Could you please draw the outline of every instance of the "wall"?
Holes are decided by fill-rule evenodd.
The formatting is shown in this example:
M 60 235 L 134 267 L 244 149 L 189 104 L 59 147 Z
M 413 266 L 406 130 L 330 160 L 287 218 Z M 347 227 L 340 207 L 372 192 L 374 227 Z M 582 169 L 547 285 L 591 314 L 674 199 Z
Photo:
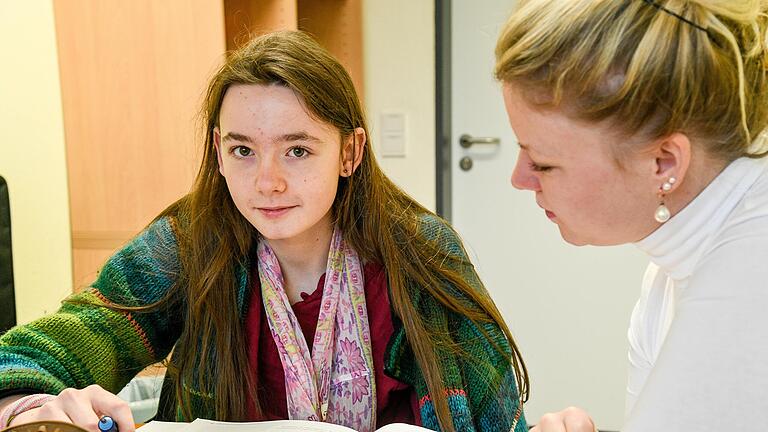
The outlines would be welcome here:
M 392 0 L 388 1 L 368 0 L 363 2 L 364 72 L 364 99 L 371 131 L 373 147 L 384 170 L 394 181 L 427 208 L 435 210 L 435 66 L 434 1 Z M 392 111 L 406 113 L 406 157 L 382 157 L 380 152 L 381 134 L 381 114 Z
M 31 1 L 0 1 L 0 51 L 3 57 L 3 66 L 0 70 L 0 172 L 7 180 L 10 194 L 15 285 L 18 322 L 23 323 L 56 309 L 61 301 L 72 289 L 70 226 L 63 124 L 53 9 L 52 2 L 48 0 Z

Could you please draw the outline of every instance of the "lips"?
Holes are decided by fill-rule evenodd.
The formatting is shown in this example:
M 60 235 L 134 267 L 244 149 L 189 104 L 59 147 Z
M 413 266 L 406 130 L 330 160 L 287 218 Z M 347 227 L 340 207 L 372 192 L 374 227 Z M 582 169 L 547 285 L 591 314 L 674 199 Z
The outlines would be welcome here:
M 287 213 L 298 206 L 274 206 L 272 207 L 259 207 L 256 209 L 266 217 L 274 218 L 279 217 Z
M 545 211 L 546 216 L 550 219 L 553 219 L 557 216 L 551 211 L 546 209 L 545 207 L 538 203 L 538 201 L 536 202 L 539 207 Z

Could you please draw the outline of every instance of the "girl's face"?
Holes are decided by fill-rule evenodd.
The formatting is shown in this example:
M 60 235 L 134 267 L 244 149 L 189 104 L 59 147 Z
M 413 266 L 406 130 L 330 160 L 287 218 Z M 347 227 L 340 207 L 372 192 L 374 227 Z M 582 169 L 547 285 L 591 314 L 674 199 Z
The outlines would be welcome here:
M 611 147 L 618 144 L 616 136 L 603 126 L 577 122 L 556 111 L 534 109 L 510 84 L 504 84 L 505 104 L 511 125 L 517 137 L 520 147 L 519 157 L 511 178 L 513 186 L 519 189 L 534 191 L 537 203 L 552 222 L 556 223 L 564 240 L 575 245 L 612 245 L 638 241 L 654 231 L 659 225 L 654 219 L 654 212 L 659 203 L 658 161 L 650 152 L 638 152 L 626 155 L 619 166 Z
M 214 141 L 218 153 L 220 173 L 224 176 L 234 203 L 246 219 L 268 240 L 312 240 L 323 232 L 328 232 L 331 224 L 331 209 L 343 169 L 340 152 L 341 140 L 338 129 L 310 117 L 299 96 L 290 89 L 279 85 L 255 85 L 233 85 L 227 90 L 222 103 L 218 127 L 214 132 Z

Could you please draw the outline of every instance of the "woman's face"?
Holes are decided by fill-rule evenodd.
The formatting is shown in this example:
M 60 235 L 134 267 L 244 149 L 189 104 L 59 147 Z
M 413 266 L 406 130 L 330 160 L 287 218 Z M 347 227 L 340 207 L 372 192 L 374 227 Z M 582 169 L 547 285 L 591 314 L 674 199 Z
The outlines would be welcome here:
M 225 178 L 229 191 L 236 206 L 246 219 L 268 240 L 310 240 L 321 232 L 327 231 L 331 223 L 330 211 L 335 198 L 340 175 L 344 174 L 340 153 L 341 140 L 338 130 L 309 116 L 303 102 L 291 89 L 277 85 L 233 85 L 227 91 L 222 102 L 219 127 L 214 132 L 214 141 L 218 151 L 220 172 Z
M 564 240 L 575 245 L 612 245 L 639 241 L 659 227 L 654 218 L 654 211 L 659 204 L 658 191 L 660 185 L 657 178 L 658 164 L 652 153 L 639 151 L 623 155 L 620 166 L 612 149 L 621 144 L 606 127 L 577 122 L 554 110 L 542 110 L 532 107 L 512 85 L 506 84 L 504 88 L 504 99 L 510 122 L 520 145 L 519 157 L 511 178 L 514 188 L 534 191 L 536 201 L 552 222 L 556 223 Z

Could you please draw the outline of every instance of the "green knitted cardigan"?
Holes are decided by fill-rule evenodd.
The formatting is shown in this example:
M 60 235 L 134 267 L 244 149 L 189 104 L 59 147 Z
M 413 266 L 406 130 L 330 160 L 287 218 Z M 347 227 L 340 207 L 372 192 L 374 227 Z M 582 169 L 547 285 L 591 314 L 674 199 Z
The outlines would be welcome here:
M 179 269 L 177 244 L 172 221 L 163 217 L 152 224 L 109 259 L 90 288 L 69 297 L 56 313 L 10 330 L 0 338 L 0 395 L 16 392 L 36 392 L 57 394 L 66 388 L 82 388 L 95 383 L 112 392 L 117 392 L 143 368 L 166 358 L 179 337 L 184 319 L 178 310 L 167 309 L 146 313 L 122 313 L 92 304 L 106 300 L 125 304 L 125 299 L 133 299 L 132 304 L 148 304 L 161 299 L 174 283 Z M 474 322 L 450 311 L 419 289 L 413 289 L 414 302 L 426 321 L 453 330 L 454 341 L 471 355 L 458 356 L 438 348 L 450 411 L 457 431 L 510 431 L 515 415 L 520 416 L 514 432 L 527 431 L 526 421 L 519 406 L 519 396 L 511 361 L 511 349 L 502 331 L 493 324 L 482 324 L 486 333 L 508 353 L 502 356 Z M 385 373 L 413 386 L 419 399 L 422 426 L 439 431 L 433 403 L 401 323 L 393 314 L 395 330 L 386 350 Z M 434 216 L 425 216 L 422 223 L 424 236 L 440 241 L 450 253 L 463 256 L 464 252 L 454 232 Z M 239 266 L 238 306 L 242 317 L 248 304 L 249 262 Z M 466 269 L 467 280 L 480 289 L 481 284 L 473 268 Z M 214 418 L 213 413 L 199 407 L 194 414 L 202 418 Z M 445 287 L 457 295 L 456 289 Z

